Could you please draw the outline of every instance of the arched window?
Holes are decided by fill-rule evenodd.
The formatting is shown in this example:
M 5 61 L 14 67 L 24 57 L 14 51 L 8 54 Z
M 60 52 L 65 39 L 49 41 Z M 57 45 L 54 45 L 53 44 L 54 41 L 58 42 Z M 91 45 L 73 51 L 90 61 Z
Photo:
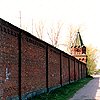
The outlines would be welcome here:
M 85 58 L 82 58 L 82 62 L 84 59 Z
M 81 58 L 78 59 L 81 60 Z

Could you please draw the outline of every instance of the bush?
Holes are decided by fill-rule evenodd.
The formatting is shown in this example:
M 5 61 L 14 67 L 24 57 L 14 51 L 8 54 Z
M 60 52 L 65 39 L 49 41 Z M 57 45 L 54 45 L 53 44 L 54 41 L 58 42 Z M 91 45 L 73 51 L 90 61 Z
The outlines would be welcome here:
M 93 78 L 93 76 L 89 75 L 87 75 L 87 78 Z

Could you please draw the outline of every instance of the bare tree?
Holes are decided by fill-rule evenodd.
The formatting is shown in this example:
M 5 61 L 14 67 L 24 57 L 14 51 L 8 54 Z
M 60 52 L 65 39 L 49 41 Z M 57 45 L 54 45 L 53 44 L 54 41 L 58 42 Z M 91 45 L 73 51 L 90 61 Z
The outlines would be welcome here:
M 70 48 L 72 44 L 75 39 L 76 35 L 76 34 L 79 30 L 76 26 L 70 25 L 69 30 L 70 37 L 69 40 L 70 38 L 69 43 Z
M 41 39 L 43 39 L 44 27 L 44 25 L 42 21 L 39 21 L 39 22 L 35 24 L 35 30 L 37 34 L 37 36 Z
M 82 26 L 81 25 L 79 26 L 70 25 L 68 29 L 69 31 L 69 39 L 67 49 L 68 52 L 71 53 L 71 47 L 73 44 L 76 37 L 77 32 L 83 31 L 82 30 Z
M 49 32 L 46 33 L 48 34 L 50 41 L 51 39 L 51 44 L 56 47 L 58 46 L 59 34 L 60 36 L 62 26 L 63 24 L 59 22 L 58 22 L 55 27 L 53 26 L 51 27 Z

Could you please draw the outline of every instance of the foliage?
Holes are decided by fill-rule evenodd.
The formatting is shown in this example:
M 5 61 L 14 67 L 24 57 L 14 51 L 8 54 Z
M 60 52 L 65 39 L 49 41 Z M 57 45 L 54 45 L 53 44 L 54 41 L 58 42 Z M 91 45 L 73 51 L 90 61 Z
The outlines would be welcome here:
M 99 68 L 97 72 L 100 73 L 100 69 Z
M 92 46 L 88 46 L 86 51 L 87 57 L 87 63 L 88 73 L 89 75 L 94 74 L 94 73 L 96 69 L 96 65 L 97 67 L 96 63 L 97 55 L 96 56 L 97 52 L 97 49 L 93 48 Z
M 75 92 L 76 94 L 76 91 L 83 87 L 83 86 L 89 82 L 92 78 L 86 78 L 79 80 L 75 82 L 64 86 L 54 90 L 49 93 L 45 93 L 35 97 L 34 99 L 28 99 L 31 100 L 69 100 L 69 98 L 71 98 L 74 94 Z
M 100 69 L 97 69 L 94 74 L 100 74 Z

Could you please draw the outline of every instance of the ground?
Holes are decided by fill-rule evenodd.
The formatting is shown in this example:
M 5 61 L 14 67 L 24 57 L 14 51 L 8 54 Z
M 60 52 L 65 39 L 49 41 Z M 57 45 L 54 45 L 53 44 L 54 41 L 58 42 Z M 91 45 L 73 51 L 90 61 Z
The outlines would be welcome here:
M 86 85 L 78 91 L 75 93 L 75 95 L 69 100 L 100 100 L 100 75 L 94 75 L 93 77 L 95 78 L 92 80 Z

